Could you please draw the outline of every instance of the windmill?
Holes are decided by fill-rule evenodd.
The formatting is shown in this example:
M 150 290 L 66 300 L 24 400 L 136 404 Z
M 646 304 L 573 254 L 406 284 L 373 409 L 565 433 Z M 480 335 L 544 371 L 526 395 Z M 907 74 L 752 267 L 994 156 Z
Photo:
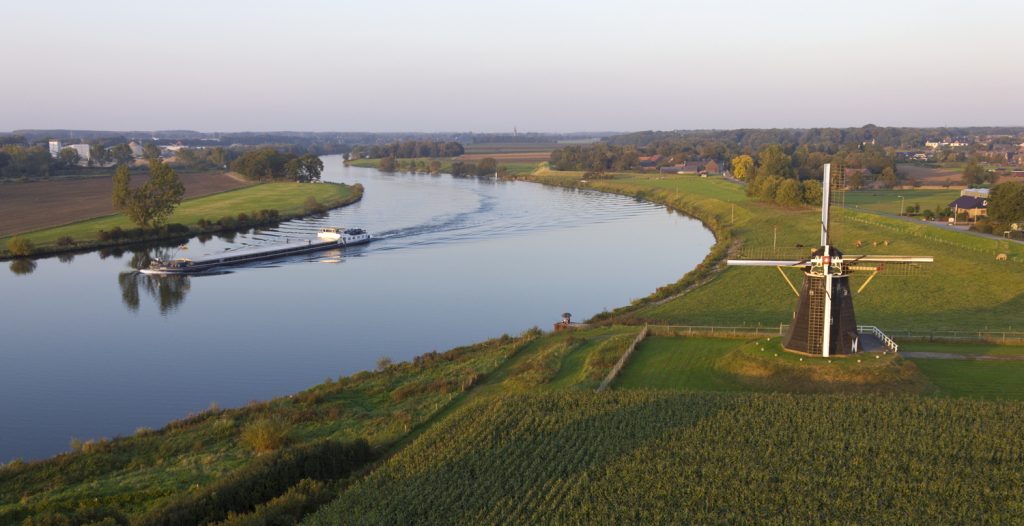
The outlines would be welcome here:
M 920 268 L 920 264 L 933 262 L 932 256 L 846 255 L 830 244 L 830 217 L 832 185 L 830 164 L 825 164 L 823 172 L 821 222 L 821 246 L 805 257 L 789 260 L 749 259 L 727 260 L 729 266 L 775 266 L 799 299 L 792 321 L 782 343 L 786 350 L 825 356 L 855 353 L 862 349 L 856 322 L 849 277 L 851 273 L 867 271 L 871 273 L 859 289 L 858 294 L 879 272 L 901 270 L 912 272 Z M 782 270 L 788 268 L 802 268 L 805 278 L 799 292 Z

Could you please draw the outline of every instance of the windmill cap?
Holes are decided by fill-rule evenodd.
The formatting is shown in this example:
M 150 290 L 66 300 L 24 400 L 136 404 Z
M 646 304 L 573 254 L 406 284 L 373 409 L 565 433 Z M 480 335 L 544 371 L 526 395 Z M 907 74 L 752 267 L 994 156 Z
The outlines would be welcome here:
M 829 245 L 829 257 L 840 257 L 844 255 L 839 249 L 834 246 Z M 812 257 L 825 256 L 825 247 L 819 247 L 812 252 Z

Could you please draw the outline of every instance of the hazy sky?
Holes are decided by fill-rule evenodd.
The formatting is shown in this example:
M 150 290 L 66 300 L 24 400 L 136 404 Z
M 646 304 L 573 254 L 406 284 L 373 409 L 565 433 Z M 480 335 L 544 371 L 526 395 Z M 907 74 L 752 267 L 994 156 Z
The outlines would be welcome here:
M 167 2 L 51 0 L 44 2 L 6 0 L 0 37 L 0 131 L 24 128 L 369 131 L 547 131 L 878 125 L 1024 125 L 1024 1 L 648 1 L 310 1 L 171 1 Z

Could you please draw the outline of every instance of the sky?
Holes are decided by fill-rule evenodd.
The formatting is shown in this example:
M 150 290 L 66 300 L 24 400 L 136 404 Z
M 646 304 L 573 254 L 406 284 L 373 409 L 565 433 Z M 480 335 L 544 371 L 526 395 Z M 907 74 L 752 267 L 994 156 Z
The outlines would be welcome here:
M 0 130 L 56 128 L 120 130 L 189 129 L 203 131 L 403 131 L 550 132 L 795 127 L 1024 125 L 1024 41 L 1021 37 L 1024 3 L 1020 1 L 674 1 L 556 1 L 220 0 L 163 2 L 52 0 L 37 2 L 4 0 L 0 48 Z

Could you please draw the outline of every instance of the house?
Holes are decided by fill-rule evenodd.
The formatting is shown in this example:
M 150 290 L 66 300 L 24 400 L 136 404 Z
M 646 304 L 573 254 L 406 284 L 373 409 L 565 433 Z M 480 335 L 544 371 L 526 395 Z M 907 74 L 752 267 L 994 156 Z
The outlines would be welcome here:
M 61 141 L 57 140 L 49 140 L 49 152 L 52 158 L 57 158 L 61 149 L 62 149 L 62 145 Z
M 978 197 L 984 199 L 988 199 L 990 194 L 990 189 L 984 188 L 968 188 L 961 191 L 961 196 L 965 196 Z
M 641 169 L 655 169 L 660 162 L 665 158 L 661 155 L 653 155 L 651 156 L 642 156 L 638 158 Z
M 977 218 L 987 216 L 987 211 L 988 199 L 971 195 L 962 195 L 950 204 L 948 207 L 954 211 L 954 217 L 958 217 L 962 213 L 966 213 L 969 220 L 977 220 Z

